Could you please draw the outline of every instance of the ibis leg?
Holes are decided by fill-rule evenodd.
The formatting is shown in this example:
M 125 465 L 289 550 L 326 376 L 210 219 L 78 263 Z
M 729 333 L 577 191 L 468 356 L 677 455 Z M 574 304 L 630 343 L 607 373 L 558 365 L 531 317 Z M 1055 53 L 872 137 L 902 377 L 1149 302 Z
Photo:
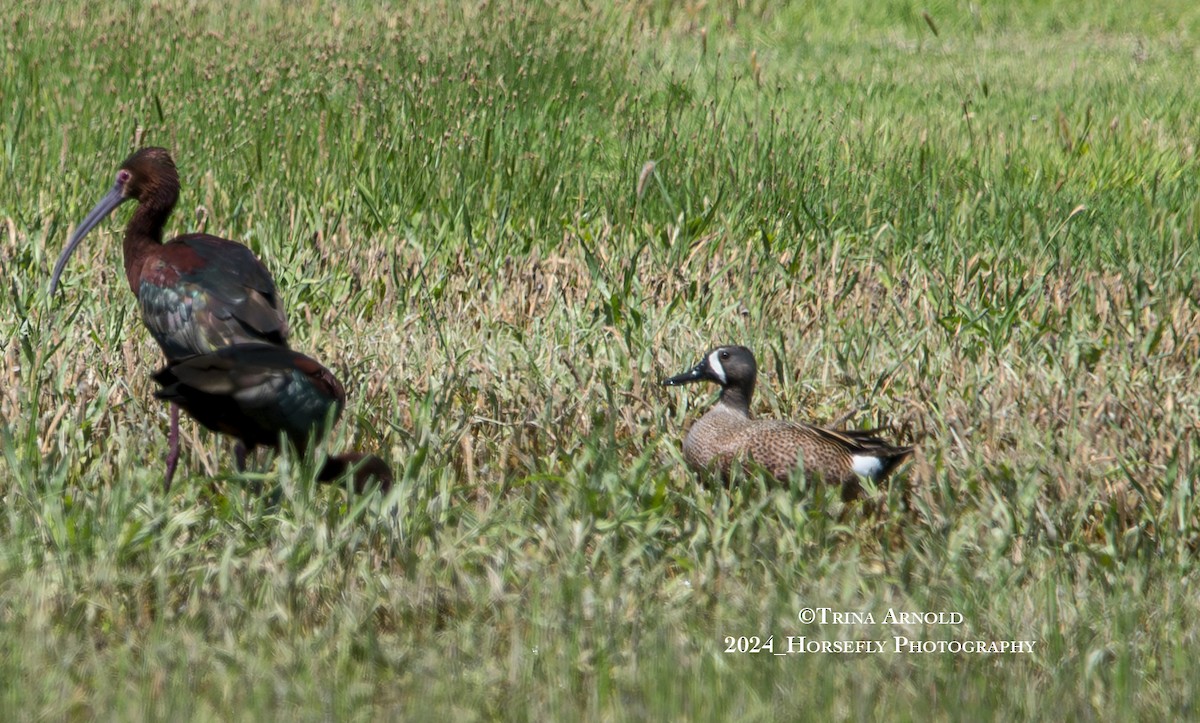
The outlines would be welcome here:
M 246 467 L 247 449 L 243 443 L 239 441 L 235 447 L 235 461 L 238 472 L 244 472 Z
M 169 493 L 173 478 L 177 465 L 180 452 L 179 441 L 179 424 L 180 406 L 171 403 L 169 434 L 168 442 L 169 449 L 166 461 L 166 472 L 164 482 L 164 494 Z

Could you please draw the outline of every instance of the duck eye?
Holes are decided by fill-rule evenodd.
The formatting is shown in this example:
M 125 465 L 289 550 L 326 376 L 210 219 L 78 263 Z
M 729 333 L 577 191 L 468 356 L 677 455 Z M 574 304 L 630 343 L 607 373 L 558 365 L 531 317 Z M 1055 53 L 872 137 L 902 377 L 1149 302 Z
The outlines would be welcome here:
M 728 351 L 722 351 L 720 354 L 720 358 L 724 360 L 724 359 L 728 359 L 730 355 Z

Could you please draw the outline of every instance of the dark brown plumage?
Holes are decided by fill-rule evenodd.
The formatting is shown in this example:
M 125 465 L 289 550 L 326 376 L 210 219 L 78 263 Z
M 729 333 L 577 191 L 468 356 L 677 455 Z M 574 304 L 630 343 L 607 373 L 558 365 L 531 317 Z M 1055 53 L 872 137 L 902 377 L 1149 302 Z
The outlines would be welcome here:
M 142 317 L 169 362 L 234 344 L 262 342 L 286 347 L 289 327 L 271 274 L 248 248 L 236 242 L 205 234 L 185 234 L 163 244 L 163 229 L 178 199 L 180 186 L 175 164 L 166 149 L 150 147 L 138 151 L 121 163 L 113 187 L 79 225 L 55 265 L 50 287 L 53 294 L 66 264 L 85 236 L 119 206 L 132 199 L 138 204 L 127 225 L 123 245 L 124 267 L 128 284 L 139 301 Z
M 161 387 L 155 396 L 178 405 L 205 427 L 238 439 L 237 466 L 243 470 L 246 455 L 258 446 L 277 448 L 283 435 L 300 452 L 306 451 L 313 440 L 338 419 L 345 404 L 345 391 L 333 373 L 316 361 L 298 352 L 267 344 L 239 344 L 173 362 L 155 374 L 154 379 Z M 355 452 L 329 458 L 319 474 L 320 481 L 335 481 L 353 466 L 355 487 L 363 491 L 374 478 L 385 491 L 393 482 L 390 468 L 378 457 Z
M 318 480 L 324 482 L 335 482 L 354 468 L 353 484 L 356 491 L 362 493 L 368 490 L 372 481 L 377 482 L 382 492 L 390 490 L 394 482 L 393 474 L 389 465 L 377 456 L 356 452 L 348 452 L 328 458 L 318 475 Z
M 664 385 L 673 386 L 700 381 L 714 381 L 722 387 L 720 399 L 713 408 L 693 424 L 684 441 L 683 452 L 689 466 L 697 470 L 714 470 L 727 477 L 732 461 L 755 462 L 779 481 L 786 481 L 798 466 L 828 483 L 841 485 L 844 500 L 856 498 L 861 492 L 859 476 L 878 481 L 883 479 L 913 453 L 913 448 L 893 446 L 875 435 L 875 431 L 833 430 L 802 423 L 751 419 L 749 406 L 756 380 L 757 366 L 752 351 L 742 346 L 724 346 L 713 349 L 691 370 L 662 381 Z
M 289 326 L 272 276 L 252 252 L 240 243 L 205 234 L 187 234 L 163 244 L 163 229 L 177 201 L 180 188 L 178 173 L 169 152 L 162 148 L 148 147 L 135 152 L 121 164 L 111 189 L 78 226 L 55 265 L 49 290 L 53 295 L 66 264 L 86 235 L 120 205 L 134 199 L 138 206 L 127 224 L 123 246 L 124 266 L 127 282 L 138 300 L 142 318 L 169 362 L 236 344 L 262 342 L 286 347 Z M 168 457 L 164 488 L 169 490 L 178 458 L 178 409 L 172 407 Z

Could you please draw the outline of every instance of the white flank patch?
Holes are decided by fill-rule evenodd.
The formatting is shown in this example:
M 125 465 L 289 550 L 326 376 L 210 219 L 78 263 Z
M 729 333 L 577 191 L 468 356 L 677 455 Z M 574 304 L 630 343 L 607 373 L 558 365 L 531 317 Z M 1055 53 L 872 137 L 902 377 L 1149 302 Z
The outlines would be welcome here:
M 727 384 L 727 379 L 726 374 L 719 359 L 719 351 L 713 351 L 708 358 L 708 362 L 710 367 L 722 384 Z
M 863 455 L 854 455 L 851 457 L 852 463 L 852 468 L 855 473 L 862 476 L 873 478 L 883 470 L 883 462 L 878 457 Z

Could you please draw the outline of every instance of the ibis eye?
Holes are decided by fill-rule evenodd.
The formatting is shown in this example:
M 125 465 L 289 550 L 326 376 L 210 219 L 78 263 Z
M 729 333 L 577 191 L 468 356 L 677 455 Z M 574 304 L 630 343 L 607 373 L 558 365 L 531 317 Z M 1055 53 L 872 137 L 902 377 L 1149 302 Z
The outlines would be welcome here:
M 125 169 L 122 169 L 117 173 L 116 180 L 117 183 L 123 185 L 129 181 L 131 177 L 131 172 Z

